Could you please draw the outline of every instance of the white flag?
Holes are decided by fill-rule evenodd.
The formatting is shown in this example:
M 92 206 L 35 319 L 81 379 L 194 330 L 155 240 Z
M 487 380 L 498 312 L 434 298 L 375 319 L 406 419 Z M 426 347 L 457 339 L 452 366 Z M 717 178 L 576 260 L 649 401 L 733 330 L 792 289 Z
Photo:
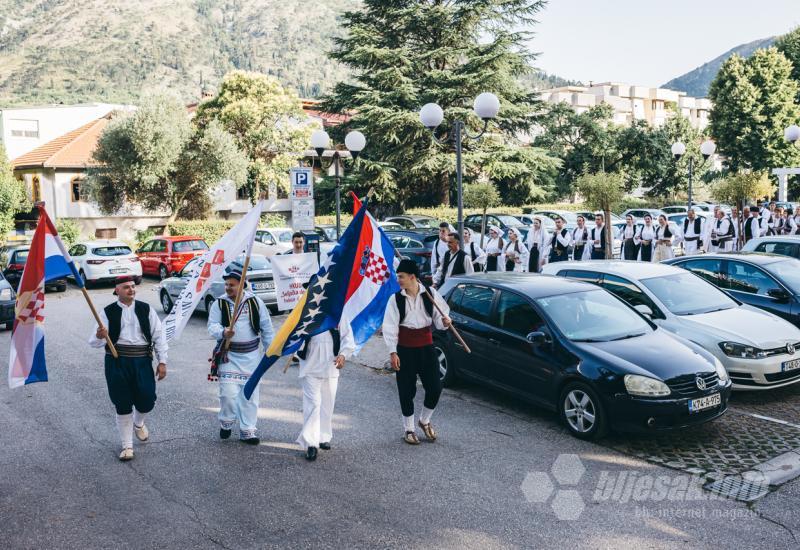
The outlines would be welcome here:
M 307 283 L 319 270 L 319 265 L 317 252 L 297 254 L 282 254 L 273 256 L 271 260 L 274 280 L 276 285 L 277 305 L 279 310 L 284 311 L 293 309 L 304 292 L 303 283 Z
M 162 324 L 165 338 L 171 340 L 179 337 L 195 308 L 213 281 L 221 278 L 226 267 L 241 254 L 245 252 L 249 253 L 252 248 L 262 211 L 263 204 L 260 200 L 252 210 L 222 237 L 213 247 L 201 256 L 186 285 L 181 292 L 172 311 L 164 320 Z

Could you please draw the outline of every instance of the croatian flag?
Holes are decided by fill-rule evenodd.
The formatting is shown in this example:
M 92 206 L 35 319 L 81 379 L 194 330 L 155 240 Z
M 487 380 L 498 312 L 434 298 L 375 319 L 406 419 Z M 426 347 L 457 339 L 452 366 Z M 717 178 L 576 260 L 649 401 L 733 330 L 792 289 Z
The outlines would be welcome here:
M 47 381 L 44 340 L 44 325 L 45 283 L 71 274 L 80 287 L 83 283 L 52 222 L 43 206 L 37 206 L 39 213 L 38 225 L 34 235 L 17 293 L 14 325 L 11 339 L 8 380 L 9 387 L 13 388 L 37 382 Z
M 399 289 L 393 265 L 394 249 L 390 241 L 367 210 L 367 201 L 364 202 L 319 271 L 311 278 L 306 291 L 276 335 L 262 360 L 244 387 L 244 394 L 249 399 L 262 376 L 279 358 L 296 352 L 304 342 L 313 336 L 339 326 L 340 321 L 350 322 L 357 348 L 361 347 L 382 324 L 387 302 Z

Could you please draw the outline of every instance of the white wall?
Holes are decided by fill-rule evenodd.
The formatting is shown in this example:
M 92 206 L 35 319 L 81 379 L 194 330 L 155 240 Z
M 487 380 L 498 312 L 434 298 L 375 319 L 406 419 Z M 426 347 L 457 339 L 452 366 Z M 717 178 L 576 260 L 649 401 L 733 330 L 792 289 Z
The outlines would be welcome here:
M 105 115 L 114 110 L 133 110 L 132 106 L 98 103 L 66 106 L 53 106 L 10 108 L 0 110 L 0 140 L 4 144 L 9 159 L 14 159 L 46 143 Z M 19 130 L 38 133 L 37 137 L 15 136 L 11 135 L 14 130 Z

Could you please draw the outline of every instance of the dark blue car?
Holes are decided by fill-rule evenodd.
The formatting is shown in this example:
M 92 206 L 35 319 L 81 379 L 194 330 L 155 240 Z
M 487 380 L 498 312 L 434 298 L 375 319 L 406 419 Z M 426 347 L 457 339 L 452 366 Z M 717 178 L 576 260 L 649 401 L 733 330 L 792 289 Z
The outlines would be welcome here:
M 741 302 L 763 309 L 779 316 L 800 327 L 800 260 L 781 255 L 749 252 L 722 254 L 705 254 L 701 256 L 685 256 L 664 262 L 689 270 L 722 289 Z
M 663 330 L 610 293 L 593 285 L 557 277 L 517 273 L 486 273 L 448 279 L 441 291 L 451 308 L 451 318 L 471 350 L 470 354 L 446 332 L 438 332 L 434 338 L 445 384 L 464 378 L 495 387 L 521 398 L 556 411 L 571 433 L 582 440 L 600 438 L 610 429 L 624 431 L 655 431 L 695 425 L 715 419 L 725 412 L 732 384 L 723 366 L 710 354 L 698 346 Z

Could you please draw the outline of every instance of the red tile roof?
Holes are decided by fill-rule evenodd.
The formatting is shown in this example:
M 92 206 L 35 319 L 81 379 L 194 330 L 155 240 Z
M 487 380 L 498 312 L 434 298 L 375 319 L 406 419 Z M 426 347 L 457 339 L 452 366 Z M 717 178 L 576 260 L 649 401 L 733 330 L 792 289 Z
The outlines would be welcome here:
M 84 168 L 97 165 L 92 156 L 97 144 L 98 138 L 112 117 L 110 113 L 38 147 L 31 151 L 13 160 L 11 164 L 14 169 L 37 168 Z

